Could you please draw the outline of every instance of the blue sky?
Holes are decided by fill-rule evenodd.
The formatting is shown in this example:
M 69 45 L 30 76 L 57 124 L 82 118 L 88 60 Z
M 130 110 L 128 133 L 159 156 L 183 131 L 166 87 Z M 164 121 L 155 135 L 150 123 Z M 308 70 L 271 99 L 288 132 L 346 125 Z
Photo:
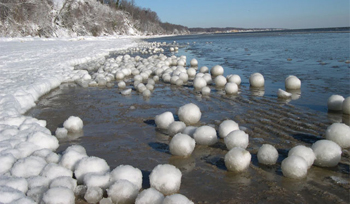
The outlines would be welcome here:
M 149 8 L 157 13 L 162 21 L 192 27 L 232 27 L 255 28 L 288 28 L 292 29 L 301 28 L 342 27 L 350 26 L 350 9 L 349 0 L 217 0 L 213 1 L 209 0 L 135 0 L 136 5 L 145 8 Z

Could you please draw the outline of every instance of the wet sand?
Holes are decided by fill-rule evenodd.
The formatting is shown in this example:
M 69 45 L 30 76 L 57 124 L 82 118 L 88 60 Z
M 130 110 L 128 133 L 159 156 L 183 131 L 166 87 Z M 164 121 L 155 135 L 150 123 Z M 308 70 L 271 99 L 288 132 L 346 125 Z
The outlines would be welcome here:
M 83 88 L 74 84 L 64 84 L 41 98 L 36 107 L 32 109 L 26 114 L 47 121 L 47 126 L 53 133 L 71 115 L 79 116 L 84 122 L 84 132 L 82 136 L 60 142 L 60 146 L 57 152 L 62 152 L 68 145 L 79 144 L 85 147 L 89 156 L 97 156 L 105 159 L 112 169 L 122 164 L 128 164 L 143 170 L 143 188 L 150 188 L 148 175 L 156 165 L 168 163 L 177 166 L 183 173 L 180 193 L 186 196 L 196 203 L 350 203 L 349 154 L 350 149 L 343 149 L 342 159 L 338 166 L 331 168 L 323 168 L 312 166 L 305 179 L 299 180 L 288 179 L 282 175 L 281 166 L 282 160 L 287 157 L 289 149 L 300 144 L 310 146 L 316 141 L 324 138 L 324 133 L 327 127 L 336 119 L 342 118 L 342 114 L 330 114 L 312 110 L 305 107 L 295 106 L 273 97 L 259 96 L 263 94 L 249 88 L 249 84 L 242 84 L 238 95 L 226 96 L 223 91 L 212 88 L 211 96 L 205 97 L 194 91 L 190 82 L 187 86 L 177 87 L 157 81 L 154 91 L 149 99 L 144 98 L 135 91 L 129 96 L 122 96 L 116 85 L 112 88 L 96 87 Z M 188 158 L 175 157 L 170 154 L 168 146 L 171 137 L 156 128 L 154 121 L 155 116 L 166 111 L 170 111 L 175 114 L 179 107 L 190 102 L 197 104 L 203 113 L 200 123 L 196 125 L 212 125 L 217 129 L 220 122 L 226 119 L 235 120 L 249 135 L 250 140 L 247 149 L 252 155 L 252 160 L 249 168 L 246 172 L 238 174 L 227 171 L 224 162 L 224 157 L 228 150 L 221 138 L 217 144 L 210 147 L 197 145 L 192 155 Z M 256 154 L 260 146 L 265 143 L 272 144 L 278 149 L 279 157 L 277 164 L 273 166 L 265 166 L 258 163 Z M 82 199 L 78 198 L 77 203 L 85 203 Z M 342 119 L 348 122 L 348 118 Z

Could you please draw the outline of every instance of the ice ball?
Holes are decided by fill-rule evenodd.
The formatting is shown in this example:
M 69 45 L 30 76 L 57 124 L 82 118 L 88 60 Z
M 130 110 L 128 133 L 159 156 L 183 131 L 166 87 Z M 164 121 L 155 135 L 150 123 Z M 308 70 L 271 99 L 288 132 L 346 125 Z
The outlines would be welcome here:
M 290 156 L 294 155 L 302 157 L 307 163 L 308 167 L 308 169 L 313 165 L 315 158 L 316 158 L 314 153 L 312 149 L 303 145 L 299 145 L 294 147 L 288 152 L 288 156 Z
M 247 169 L 249 166 L 251 160 L 251 156 L 250 152 L 242 148 L 238 147 L 234 147 L 226 154 L 224 159 L 225 165 L 229 171 L 237 172 L 241 172 Z
M 227 81 L 225 77 L 221 75 L 217 76 L 214 78 L 214 80 L 216 87 L 224 87 L 226 85 Z
M 245 131 L 240 130 L 236 130 L 231 132 L 224 138 L 224 139 L 226 146 L 229 150 L 235 147 L 240 147 L 244 149 L 247 148 L 247 147 L 249 143 L 249 135 L 244 132 Z
M 110 174 L 108 173 L 89 173 L 84 176 L 84 184 L 88 187 L 99 187 L 105 189 L 109 186 L 110 182 Z
M 17 160 L 12 154 L 0 154 L 0 175 L 7 173 L 11 169 L 13 165 Z
M 341 157 L 342 151 L 340 146 L 336 143 L 332 141 L 328 140 L 320 140 L 316 142 L 311 147 L 314 152 L 316 158 L 314 162 L 315 165 L 323 167 L 333 167 L 337 165 L 341 159 Z
M 77 164 L 81 159 L 88 157 L 86 154 L 80 152 L 74 151 L 76 150 L 72 150 L 70 151 L 65 151 L 62 156 L 59 162 L 60 165 L 64 167 L 73 171 L 74 171 Z
M 336 143 L 342 148 L 346 148 L 350 147 L 350 127 L 343 123 L 334 123 L 328 127 L 325 134 L 326 138 L 327 139 L 332 141 Z
M 209 126 L 200 126 L 202 127 L 198 127 L 194 133 L 193 136 L 197 144 L 204 145 L 208 145 L 208 146 L 212 145 L 216 143 L 218 139 L 217 140 L 217 135 L 216 131 L 213 127 Z
M 208 73 L 209 72 L 209 68 L 205 66 L 204 66 L 202 67 L 201 67 L 199 71 L 201 72 L 199 73 Z
M 112 199 L 113 203 L 117 203 L 130 204 L 134 203 L 139 191 L 139 188 L 135 185 L 127 180 L 118 180 L 112 184 L 107 191 L 108 196 Z
M 50 184 L 50 188 L 59 187 L 64 187 L 72 190 L 73 192 L 77 186 L 77 181 L 71 177 L 65 176 L 61 176 L 63 177 L 58 177 L 52 180 Z
M 193 67 L 197 67 L 198 65 L 198 61 L 196 59 L 192 59 L 190 62 L 190 65 Z
M 221 138 L 225 138 L 229 133 L 235 130 L 238 130 L 239 128 L 238 124 L 234 121 L 232 120 L 224 120 L 219 126 L 219 131 L 218 129 L 219 135 Z
M 78 117 L 74 116 L 70 116 L 63 124 L 64 128 L 65 128 L 70 132 L 74 133 L 81 132 L 83 128 L 83 121 Z
M 43 158 L 35 156 L 30 156 L 22 159 L 20 159 L 15 163 L 14 164 L 11 170 L 11 174 L 14 176 L 26 178 L 33 176 L 38 176 L 44 168 L 45 167 L 47 163 Z
M 142 180 L 143 176 L 141 170 L 130 165 L 121 165 L 117 167 L 110 173 L 110 181 L 113 182 L 119 180 L 126 180 L 130 182 L 136 186 L 139 190 L 142 188 Z
M 172 195 L 166 196 L 163 202 L 163 204 L 195 204 L 185 196 L 180 194 L 174 194 Z
M 195 147 L 195 140 L 188 135 L 179 133 L 172 138 L 169 144 L 169 149 L 171 154 L 177 156 L 181 156 L 186 157 L 190 155 L 193 151 Z
M 24 193 L 20 191 L 10 187 L 6 186 L 4 186 L 0 185 L 0 203 L 9 203 L 13 202 L 18 199 L 22 198 L 26 195 Z
M 281 166 L 282 172 L 284 176 L 289 178 L 298 179 L 305 178 L 307 174 L 308 166 L 308 165 L 304 158 L 294 155 L 290 155 L 292 156 L 289 156 L 283 160 Z
M 230 82 L 229 84 L 228 82 L 225 86 L 225 90 L 226 94 L 234 94 L 238 93 L 238 87 L 236 83 Z
M 199 122 L 201 117 L 201 112 L 199 108 L 196 104 L 190 103 L 185 105 L 184 105 L 179 108 L 177 112 L 178 115 L 180 120 L 184 122 L 184 123 L 188 125 L 195 124 Z
M 342 110 L 343 114 L 347 114 L 350 115 L 350 97 L 347 97 L 343 102 L 342 106 Z
M 152 171 L 149 177 L 150 179 L 150 186 L 154 188 L 160 192 L 165 195 L 170 195 L 175 193 L 179 191 L 181 183 L 181 179 L 182 175 L 181 171 L 174 166 L 169 164 L 158 164 Z
M 135 204 L 162 204 L 164 199 L 164 195 L 155 189 L 154 188 L 150 188 L 145 190 L 144 190 L 140 193 L 138 195 L 136 199 Z
M 50 180 L 52 180 L 58 177 L 65 176 L 71 177 L 73 176 L 73 172 L 72 171 L 54 163 L 50 163 L 48 164 L 47 164 L 40 174 L 40 175 L 45 177 L 49 179 Z
M 58 204 L 62 203 L 67 204 L 74 204 L 75 202 L 75 197 L 73 191 L 70 189 L 62 187 L 54 187 L 56 188 L 52 188 L 45 192 L 42 199 L 42 202 L 48 204 Z
M 203 96 L 206 96 L 210 95 L 211 89 L 207 86 L 206 86 L 202 88 L 201 92 Z
M 110 168 L 105 160 L 97 157 L 91 156 L 92 157 L 87 157 L 80 160 L 77 164 L 74 173 L 79 183 L 83 182 L 84 176 L 89 173 L 105 173 L 109 171 L 111 169 Z
M 239 86 L 241 83 L 241 77 L 238 75 L 235 74 L 227 76 L 227 81 L 230 83 L 235 83 Z
M 193 85 L 196 90 L 200 90 L 207 86 L 207 83 L 205 79 L 201 77 L 196 77 L 193 82 Z
M 272 165 L 276 164 L 277 160 L 279 155 L 278 152 L 275 147 L 269 144 L 263 144 L 259 149 L 257 154 L 258 162 L 265 165 Z
M 219 65 L 215 65 L 215 66 L 211 68 L 210 72 L 212 76 L 216 76 L 223 75 L 224 71 L 223 67 Z
M 68 133 L 68 130 L 65 128 L 57 128 L 55 132 L 55 134 L 58 139 L 62 139 L 67 137 Z
M 174 122 L 174 117 L 172 113 L 168 111 L 158 115 L 156 115 L 155 120 L 155 122 L 158 128 L 163 129 L 168 129 L 169 125 L 173 122 Z
M 291 90 L 300 89 L 301 87 L 301 82 L 299 78 L 293 75 L 288 76 L 285 80 L 285 87 L 287 90 Z
M 264 86 L 264 78 L 262 74 L 258 73 L 255 73 L 251 74 L 251 75 L 249 79 L 250 86 L 253 87 L 259 88 Z
M 186 134 L 192 137 L 193 139 L 193 135 L 197 128 L 198 127 L 192 126 L 188 126 L 181 132 L 184 134 Z
M 327 105 L 328 106 L 328 110 L 333 111 L 342 111 L 343 101 L 344 101 L 344 97 L 340 95 L 331 95 L 333 96 L 329 97 Z
M 168 133 L 170 136 L 174 136 L 176 134 L 180 132 L 186 128 L 186 124 L 184 122 L 180 121 L 175 121 L 171 123 L 168 128 Z
M 98 203 L 103 197 L 103 190 L 101 188 L 97 187 L 88 187 L 88 188 L 84 196 L 84 199 L 89 203 L 93 203 L 91 204 Z

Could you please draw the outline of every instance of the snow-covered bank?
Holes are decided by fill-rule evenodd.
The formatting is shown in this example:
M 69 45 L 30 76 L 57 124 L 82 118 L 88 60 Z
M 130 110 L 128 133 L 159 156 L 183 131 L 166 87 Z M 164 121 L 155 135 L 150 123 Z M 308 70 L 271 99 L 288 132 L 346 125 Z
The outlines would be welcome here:
M 89 37 L 81 37 L 79 38 L 59 38 L 55 39 L 27 38 L 0 38 L 0 67 L 1 71 L 0 80 L 0 117 L 3 124 L 7 117 L 17 117 L 19 116 L 35 105 L 35 101 L 41 96 L 62 83 L 63 82 L 72 81 L 87 73 L 80 71 L 74 71 L 73 66 L 77 64 L 105 56 L 112 50 L 125 49 L 136 45 L 137 38 L 119 37 L 103 37 L 99 38 Z

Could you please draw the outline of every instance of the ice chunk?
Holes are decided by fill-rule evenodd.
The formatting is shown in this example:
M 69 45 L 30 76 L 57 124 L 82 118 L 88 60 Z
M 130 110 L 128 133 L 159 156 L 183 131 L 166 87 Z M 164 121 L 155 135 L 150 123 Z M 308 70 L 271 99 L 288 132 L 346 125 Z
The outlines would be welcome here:
M 19 159 L 16 163 L 15 162 L 11 170 L 11 174 L 14 176 L 26 178 L 33 176 L 38 176 L 46 165 L 47 163 L 43 158 L 35 156 L 30 156 L 23 159 Z
M 136 199 L 135 204 L 162 204 L 162 203 L 164 199 L 164 195 L 162 194 L 158 191 L 153 188 L 149 188 L 149 189 L 144 190 L 140 193 L 138 195 Z
M 109 189 L 107 189 L 108 196 L 111 198 L 114 203 L 119 203 L 130 204 L 134 203 L 139 191 L 138 187 L 132 183 L 126 180 L 118 180 L 110 186 Z
M 182 175 L 181 171 L 174 166 L 169 164 L 158 164 L 152 171 L 149 177 L 151 186 L 165 195 L 168 195 L 173 194 L 179 191 L 181 183 L 181 179 Z
M 49 204 L 57 204 L 61 203 L 68 204 L 74 204 L 75 202 L 75 197 L 73 191 L 70 189 L 62 187 L 54 187 L 56 188 L 52 188 L 45 192 L 42 199 L 43 202 Z
M 112 182 L 123 179 L 124 180 L 130 181 L 132 183 L 140 190 L 142 186 L 142 173 L 139 169 L 129 165 L 121 165 L 117 167 L 110 173 L 110 177 L 111 182 Z
M 78 181 L 78 183 L 82 183 L 85 175 L 89 173 L 105 173 L 109 171 L 111 169 L 110 168 L 105 160 L 97 157 L 92 156 L 90 157 L 86 157 L 80 160 L 77 164 L 74 172 L 76 177 Z

